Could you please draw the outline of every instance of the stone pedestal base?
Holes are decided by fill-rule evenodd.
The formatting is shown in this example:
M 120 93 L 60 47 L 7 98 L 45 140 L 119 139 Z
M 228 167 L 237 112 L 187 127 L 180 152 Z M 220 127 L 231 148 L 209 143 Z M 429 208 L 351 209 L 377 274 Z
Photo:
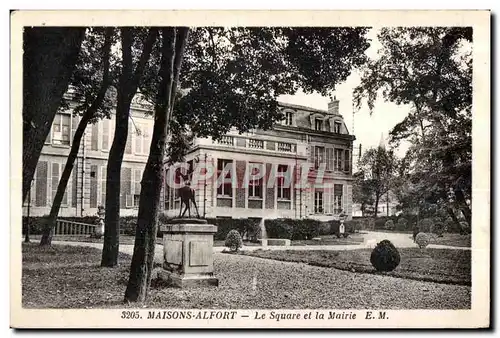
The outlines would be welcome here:
M 182 288 L 198 287 L 203 286 L 218 286 L 218 279 L 213 276 L 213 234 L 217 231 L 217 227 L 209 224 L 204 220 L 194 219 L 174 219 L 168 224 L 160 227 L 163 237 L 164 254 L 162 270 L 157 275 L 169 285 Z

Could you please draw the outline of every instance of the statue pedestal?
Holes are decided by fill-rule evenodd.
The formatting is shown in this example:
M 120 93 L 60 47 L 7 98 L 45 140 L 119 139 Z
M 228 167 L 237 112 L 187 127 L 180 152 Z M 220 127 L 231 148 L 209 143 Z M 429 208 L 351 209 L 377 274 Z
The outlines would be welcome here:
M 162 233 L 164 250 L 163 255 L 163 267 L 159 273 L 159 277 L 164 280 L 169 284 L 176 287 L 185 288 L 203 286 L 218 286 L 218 279 L 213 276 L 213 234 L 217 232 L 217 227 L 209 224 L 205 220 L 195 219 L 173 219 L 169 224 L 160 226 L 160 232 Z

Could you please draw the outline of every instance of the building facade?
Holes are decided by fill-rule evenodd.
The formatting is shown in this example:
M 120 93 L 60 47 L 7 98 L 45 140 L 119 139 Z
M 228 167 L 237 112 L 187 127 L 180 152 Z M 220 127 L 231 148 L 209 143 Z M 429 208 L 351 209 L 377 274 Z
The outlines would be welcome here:
M 171 167 L 167 170 L 164 189 L 164 212 L 171 216 L 178 216 L 180 203 L 177 197 L 176 190 L 169 182 L 180 184 L 176 170 L 193 173 L 187 178 L 195 190 L 195 197 L 200 215 L 205 217 L 260 218 L 313 218 L 321 220 L 332 220 L 344 212 L 350 219 L 352 212 L 352 148 L 354 136 L 350 135 L 338 108 L 340 103 L 333 99 L 328 106 L 328 110 L 320 110 L 302 106 L 282 103 L 279 106 L 286 118 L 268 131 L 259 130 L 249 133 L 240 134 L 236 131 L 230 132 L 220 140 L 213 140 L 209 138 L 196 138 L 186 159 L 188 168 Z M 192 208 L 191 215 L 196 214 Z
M 199 214 L 204 217 L 263 218 L 313 218 L 321 220 L 335 219 L 342 213 L 352 216 L 352 148 L 354 136 L 349 134 L 342 116 L 338 110 L 338 100 L 331 100 L 326 111 L 302 106 L 280 103 L 285 119 L 268 131 L 258 130 L 243 134 L 233 131 L 217 141 L 207 138 L 195 138 L 182 169 L 175 165 L 166 169 L 161 201 L 165 214 L 178 217 L 180 202 L 175 188 L 184 184 L 184 179 L 179 177 L 178 173 L 191 174 L 186 179 L 192 183 Z M 81 216 L 96 215 L 98 205 L 105 205 L 106 187 L 106 164 L 114 133 L 115 120 L 114 116 L 88 126 L 60 210 L 60 216 Z M 26 215 L 29 203 L 30 215 L 40 216 L 49 214 L 52 201 L 71 146 L 72 139 L 79 120 L 69 112 L 57 114 L 40 157 L 28 199 L 22 204 Z M 120 215 L 137 215 L 142 174 L 147 160 L 153 127 L 150 108 L 134 101 L 129 122 L 129 131 L 121 173 Z M 191 207 L 191 216 L 196 215 L 195 209 Z

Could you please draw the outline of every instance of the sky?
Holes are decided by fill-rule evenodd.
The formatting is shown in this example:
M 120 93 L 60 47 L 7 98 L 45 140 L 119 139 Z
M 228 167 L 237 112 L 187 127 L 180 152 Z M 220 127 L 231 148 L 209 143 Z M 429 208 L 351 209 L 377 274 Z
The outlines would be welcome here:
M 335 92 L 331 96 L 335 95 L 339 101 L 339 111 L 343 116 L 345 122 L 350 134 L 354 134 L 356 138 L 354 146 L 357 150 L 361 143 L 363 152 L 370 148 L 378 146 L 382 138 L 387 142 L 389 132 L 395 125 L 403 120 L 409 112 L 409 106 L 399 106 L 389 102 L 385 102 L 380 96 L 376 102 L 373 111 L 371 115 L 366 103 L 353 115 L 353 106 L 352 101 L 354 88 L 360 83 L 360 75 L 357 71 L 353 71 L 346 81 L 338 85 Z M 301 92 L 294 95 L 284 95 L 278 98 L 280 101 L 326 110 L 329 101 L 329 97 L 324 97 L 319 94 L 305 94 Z M 368 57 L 372 58 L 376 57 L 377 52 L 382 45 L 378 42 L 377 35 L 379 28 L 373 28 L 367 33 L 367 38 L 371 40 L 371 46 L 367 49 L 366 53 Z M 406 151 L 407 147 L 404 143 L 395 151 L 397 155 L 402 157 Z

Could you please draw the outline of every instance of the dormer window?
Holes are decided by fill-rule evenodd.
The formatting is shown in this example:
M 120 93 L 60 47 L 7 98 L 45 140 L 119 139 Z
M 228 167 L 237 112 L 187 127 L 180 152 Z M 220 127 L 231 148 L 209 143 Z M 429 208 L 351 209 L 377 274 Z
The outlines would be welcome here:
M 293 113 L 291 112 L 286 112 L 285 115 L 285 125 L 290 126 L 294 125 L 293 124 Z
M 318 118 L 316 118 L 315 121 L 315 130 L 320 131 L 324 130 L 323 129 L 323 120 Z
M 334 133 L 339 133 L 340 135 L 341 131 L 341 123 L 339 122 L 334 122 Z

